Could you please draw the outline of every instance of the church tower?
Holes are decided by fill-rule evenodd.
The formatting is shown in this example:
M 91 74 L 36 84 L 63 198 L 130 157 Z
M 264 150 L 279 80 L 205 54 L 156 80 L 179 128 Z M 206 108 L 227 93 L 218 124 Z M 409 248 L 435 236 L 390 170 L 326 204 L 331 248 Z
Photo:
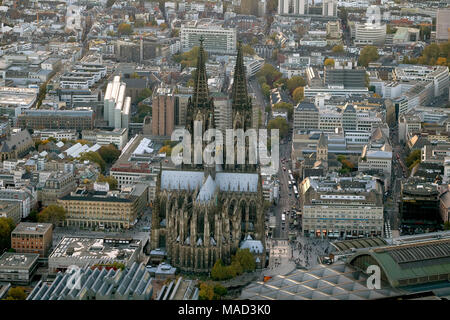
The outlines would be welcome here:
M 328 163 L 328 143 L 327 138 L 322 132 L 319 139 L 317 147 L 316 161 L 322 161 L 324 166 L 326 167 Z
M 246 130 L 251 128 L 252 120 L 252 102 L 248 95 L 247 85 L 247 81 L 243 59 L 242 44 L 239 42 L 234 74 L 232 89 L 232 117 L 233 129 L 237 129 L 240 128 Z

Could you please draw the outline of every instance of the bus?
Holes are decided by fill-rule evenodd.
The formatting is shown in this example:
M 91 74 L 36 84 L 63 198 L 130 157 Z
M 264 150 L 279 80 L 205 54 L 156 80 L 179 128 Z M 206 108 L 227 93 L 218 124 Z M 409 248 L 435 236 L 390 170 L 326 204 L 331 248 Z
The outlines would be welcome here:
M 291 190 L 292 187 L 292 182 L 290 181 L 288 181 L 288 185 Z
M 299 194 L 298 196 L 298 191 L 296 186 L 295 185 L 293 186 L 295 197 L 298 198 Z

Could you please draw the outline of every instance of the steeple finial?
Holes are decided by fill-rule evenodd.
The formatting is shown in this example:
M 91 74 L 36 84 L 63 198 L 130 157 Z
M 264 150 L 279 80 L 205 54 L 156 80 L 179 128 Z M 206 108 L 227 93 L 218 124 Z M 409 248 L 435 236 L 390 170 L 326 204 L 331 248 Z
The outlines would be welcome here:
M 251 103 L 248 94 L 246 76 L 244 63 L 243 59 L 242 44 L 239 40 L 235 68 L 234 73 L 234 77 L 232 89 L 232 110 L 251 110 Z
M 195 74 L 194 84 L 193 101 L 192 101 L 194 106 L 202 108 L 208 106 L 209 97 L 207 79 L 205 63 L 206 53 L 204 50 L 203 45 L 204 40 L 203 36 L 200 36 L 199 41 L 200 45 L 199 48 L 199 52 L 197 60 L 197 68 Z

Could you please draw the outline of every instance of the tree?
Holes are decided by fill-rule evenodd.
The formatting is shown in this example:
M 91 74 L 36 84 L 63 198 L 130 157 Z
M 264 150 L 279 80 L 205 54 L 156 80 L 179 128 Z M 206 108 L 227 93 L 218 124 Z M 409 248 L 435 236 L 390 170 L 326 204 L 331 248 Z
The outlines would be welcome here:
M 288 113 L 288 119 L 291 120 L 293 115 L 293 105 L 289 103 L 283 102 L 279 102 L 273 106 L 273 109 L 284 110 L 286 110 Z
M 238 249 L 234 257 L 235 261 L 236 261 L 241 265 L 244 272 L 254 271 L 256 267 L 255 261 L 253 255 L 250 251 L 249 249 Z
M 130 76 L 131 79 L 140 79 L 141 78 L 138 74 L 137 72 L 133 72 Z
M 65 215 L 66 213 L 64 208 L 60 206 L 56 205 L 49 205 L 40 212 L 37 216 L 38 222 L 53 223 L 51 224 L 56 225 L 65 220 Z
M 334 47 L 333 45 L 332 52 L 335 53 L 342 53 L 344 52 L 344 48 L 343 45 L 335 45 Z
M 277 70 L 273 65 L 265 63 L 263 66 L 258 72 L 256 75 L 258 77 L 264 76 L 267 84 L 271 85 L 282 76 L 282 73 Z
M 113 6 L 116 0 L 107 0 L 106 5 L 107 8 L 109 8 Z
M 331 58 L 327 58 L 328 59 L 325 59 L 324 64 L 325 68 L 327 66 L 334 66 L 335 62 L 335 60 Z
M 199 46 L 195 46 L 189 51 L 180 54 L 174 55 L 173 56 L 174 61 L 175 61 L 181 64 L 183 68 L 188 67 L 196 67 L 197 63 L 197 59 L 199 54 Z M 206 51 L 204 49 L 204 55 L 203 57 L 206 62 L 208 55 Z
M 293 76 L 293 77 L 287 80 L 287 85 L 286 83 L 287 88 L 292 95 L 293 93 L 293 92 L 296 88 L 305 86 L 306 84 L 306 82 L 303 77 L 299 76 Z
M 115 162 L 119 157 L 121 153 L 114 144 L 108 144 L 110 145 L 102 146 L 98 151 L 98 152 L 101 157 L 107 164 L 111 164 Z
M 76 38 L 73 36 L 72 36 L 68 38 L 68 42 L 76 42 Z
M 131 35 L 133 33 L 133 29 L 130 24 L 124 23 L 120 23 L 118 27 L 118 31 L 119 35 Z
M 406 158 L 405 161 L 407 166 L 409 167 L 413 165 L 416 161 L 420 161 L 421 154 L 421 150 L 415 150 L 411 152 L 410 153 Z
M 220 284 L 215 284 L 214 287 L 214 298 L 215 300 L 219 300 L 224 296 L 227 294 L 227 289 Z
M 444 224 L 444 230 L 450 230 L 450 221 L 446 221 Z
M 362 66 L 367 67 L 369 63 L 375 61 L 379 59 L 379 56 L 377 47 L 373 46 L 366 46 L 361 50 L 360 55 L 358 60 L 358 64 Z
M 8 294 L 6 300 L 25 300 L 27 296 L 23 287 L 17 287 L 13 288 L 10 288 L 8 292 Z
M 11 218 L 1 217 L 0 218 L 0 252 L 3 252 L 3 250 L 10 248 L 11 244 L 10 240 L 11 236 L 11 232 L 14 230 L 15 226 L 14 222 Z
M 293 93 L 293 98 L 296 103 L 297 103 L 301 102 L 304 98 L 304 87 L 299 87 L 295 89 Z
M 221 259 L 218 259 L 211 270 L 211 277 L 215 280 L 223 280 L 227 279 L 228 276 L 226 268 L 223 264 Z
M 202 282 L 201 284 L 200 282 L 199 300 L 213 300 L 215 295 L 214 290 L 214 286 L 211 284 L 206 282 Z
M 271 90 L 270 86 L 266 83 L 263 83 L 261 87 L 263 95 L 268 99 L 270 96 Z
M 153 93 L 151 89 L 147 88 L 144 88 L 136 99 L 135 103 L 139 103 L 147 98 L 152 96 Z
M 100 166 L 101 170 L 104 171 L 106 166 L 106 164 L 104 160 L 100 155 L 98 152 L 91 151 L 89 152 L 82 153 L 79 159 L 81 160 L 79 161 L 83 161 L 87 160 L 96 163 Z
M 242 46 L 242 51 L 244 55 L 249 56 L 253 56 L 255 54 L 255 50 L 249 45 L 247 44 Z
M 44 83 L 40 85 L 38 96 L 37 99 L 37 108 L 39 108 L 41 106 L 42 102 L 45 98 L 47 91 L 47 82 Z
M 118 181 L 112 176 L 105 176 L 101 174 L 100 174 L 97 179 L 97 182 L 106 182 L 108 183 L 111 190 L 117 189 L 118 183 Z
M 288 133 L 289 129 L 289 126 L 286 120 L 286 119 L 278 117 L 279 118 L 272 119 L 269 121 L 267 129 L 268 128 L 269 130 L 274 129 L 278 129 L 281 137 L 285 137 Z

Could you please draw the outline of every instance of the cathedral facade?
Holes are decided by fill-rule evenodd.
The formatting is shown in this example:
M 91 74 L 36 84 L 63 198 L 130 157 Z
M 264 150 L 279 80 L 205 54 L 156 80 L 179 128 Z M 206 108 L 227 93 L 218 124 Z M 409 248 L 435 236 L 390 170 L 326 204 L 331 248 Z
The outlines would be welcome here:
M 265 262 L 265 216 L 263 206 L 262 180 L 256 165 L 238 165 L 234 166 L 216 164 L 210 165 L 183 165 L 181 170 L 163 170 L 159 173 L 152 217 L 151 249 L 164 248 L 170 264 L 186 272 L 209 272 L 219 258 L 226 264 L 231 263 L 231 256 L 240 248 L 249 248 L 254 255 L 257 266 L 263 267 Z M 186 119 L 186 130 L 193 132 L 193 121 L 202 121 L 203 125 L 202 132 L 214 127 L 214 106 L 208 90 L 203 46 L 201 41 L 194 81 L 194 91 L 188 105 Z M 239 46 L 233 82 L 232 95 L 233 128 L 249 129 L 251 124 L 252 105 L 247 93 L 246 79 L 241 46 Z

